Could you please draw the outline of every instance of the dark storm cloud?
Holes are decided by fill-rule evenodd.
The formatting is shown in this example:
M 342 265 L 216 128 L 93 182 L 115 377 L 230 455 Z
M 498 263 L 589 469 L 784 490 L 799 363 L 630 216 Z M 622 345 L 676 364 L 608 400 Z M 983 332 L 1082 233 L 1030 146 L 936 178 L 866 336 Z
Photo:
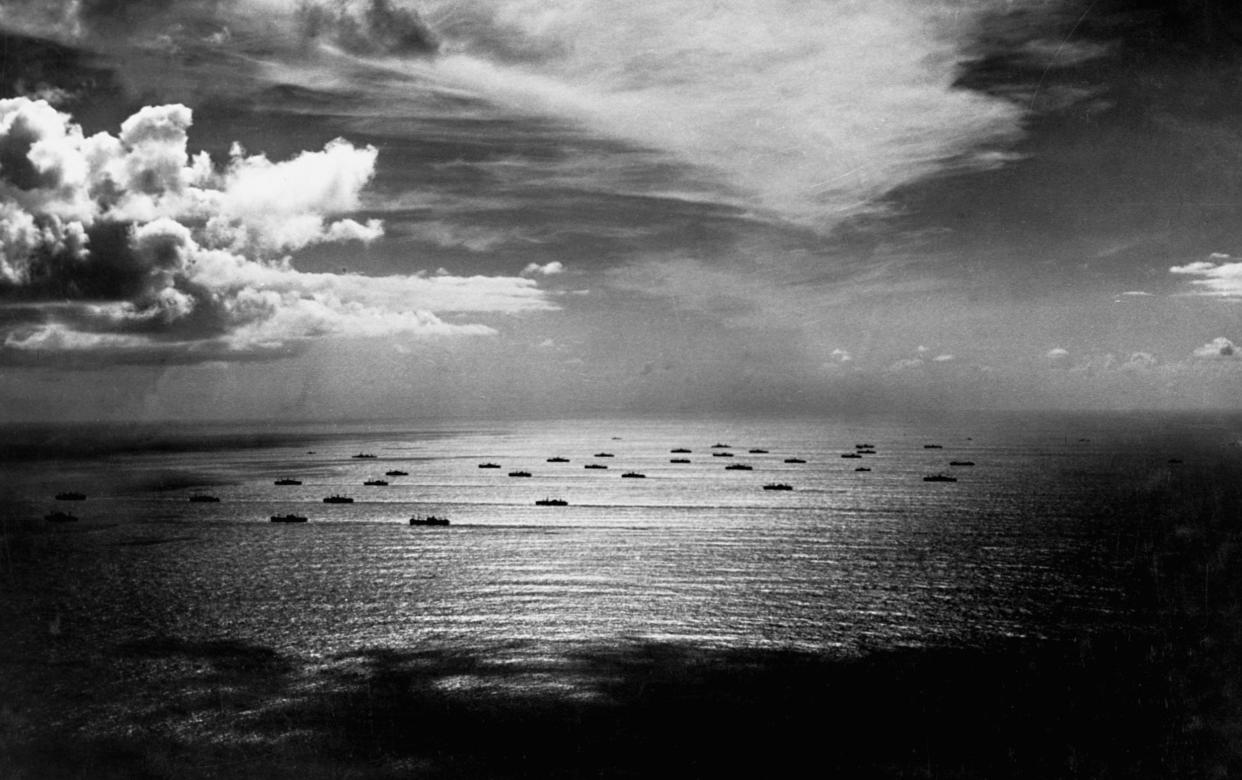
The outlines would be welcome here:
M 384 54 L 401 55 L 427 55 L 435 53 L 439 45 L 436 36 L 413 9 L 394 6 L 389 0 L 372 0 L 368 3 L 337 1 L 335 2 L 303 2 L 298 9 L 298 17 L 303 34 L 312 39 L 323 39 L 353 53 L 368 55 Z

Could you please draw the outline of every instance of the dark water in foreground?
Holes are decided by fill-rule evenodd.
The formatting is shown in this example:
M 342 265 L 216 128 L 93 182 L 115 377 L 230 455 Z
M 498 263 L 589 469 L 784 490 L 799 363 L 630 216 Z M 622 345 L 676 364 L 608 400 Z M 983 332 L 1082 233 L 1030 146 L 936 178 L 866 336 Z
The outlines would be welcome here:
M 224 689 L 255 713 L 298 698 L 299 683 L 320 691 L 361 673 L 373 695 L 378 674 L 394 691 L 435 690 L 437 696 L 551 696 L 564 701 L 627 700 L 635 668 L 650 684 L 704 683 L 672 697 L 680 703 L 723 694 L 723 709 L 743 709 L 813 681 L 836 688 L 855 712 L 872 697 L 910 708 L 933 677 L 941 698 L 995 678 L 999 696 L 1042 697 L 1039 680 L 998 675 L 994 658 L 938 655 L 1124 635 L 1148 620 L 1126 587 L 1135 552 L 1134 518 L 1116 497 L 1155 488 L 1236 455 L 1242 417 L 997 415 L 939 422 L 881 419 L 842 421 L 592 421 L 419 426 L 393 424 L 253 430 L 226 427 L 115 431 L 11 430 L 8 460 L 0 462 L 9 504 L 3 581 L 10 634 L 0 644 L 10 674 L 34 660 L 93 665 L 149 675 L 152 698 L 208 683 L 226 711 Z M 112 733 L 141 706 L 119 678 L 95 691 L 99 734 Z M 913 690 L 892 682 L 892 668 L 867 667 L 867 659 L 919 652 Z M 427 700 L 383 701 L 406 727 Z M 410 528 L 411 514 L 450 516 L 449 528 Z M 848 673 L 808 662 L 827 657 L 856 660 Z M 50 524 L 41 518 L 55 508 L 75 513 L 78 523 Z M 314 683 L 290 679 L 292 658 L 319 676 Z M 305 514 L 305 525 L 273 524 L 270 514 Z M 871 694 L 841 687 L 855 674 L 870 681 Z M 534 772 L 577 774 L 587 768 L 571 762 Z M 384 736 L 387 722 L 367 745 L 393 753 Z M 321 498 L 338 493 L 355 497 L 354 504 L 328 505 Z M 481 725 L 513 714 L 471 711 Z M 87 493 L 83 502 L 55 501 L 67 489 Z M 568 507 L 540 507 L 536 498 L 564 497 Z M 860 444 L 874 445 L 874 454 L 841 459 Z M 219 503 L 189 503 L 196 492 L 220 497 Z M 952 474 L 957 482 L 924 482 L 934 473 Z M 274 486 L 282 476 L 301 479 L 301 486 Z M 777 677 L 747 678 L 760 666 Z M 469 764 L 482 775 L 509 773 Z M 78 678 L 56 672 L 51 685 Z M 764 491 L 774 481 L 794 490 Z M 352 711 L 349 697 L 331 706 Z M 1076 669 L 1057 655 L 1057 669 Z

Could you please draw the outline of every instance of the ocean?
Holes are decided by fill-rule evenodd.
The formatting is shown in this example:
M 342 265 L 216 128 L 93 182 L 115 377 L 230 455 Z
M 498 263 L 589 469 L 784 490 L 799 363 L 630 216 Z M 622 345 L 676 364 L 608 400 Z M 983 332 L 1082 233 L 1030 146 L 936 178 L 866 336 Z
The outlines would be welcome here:
M 109 648 L 248 646 L 320 671 L 364 654 L 432 652 L 470 656 L 495 666 L 541 664 L 541 674 L 513 675 L 502 683 L 509 696 L 532 694 L 591 698 L 599 689 L 564 669 L 583 653 L 637 645 L 706 653 L 797 653 L 807 657 L 862 658 L 879 653 L 1064 642 L 1134 630 L 1150 618 L 1128 589 L 1137 536 L 1123 499 L 1236 458 L 1242 415 L 996 414 L 936 418 L 583 420 L 562 421 L 143 426 L 10 426 L 4 447 L 6 621 L 11 629 L 1 648 L 11 671 L 32 659 L 96 659 Z M 431 514 L 451 519 L 448 527 L 411 527 L 409 517 Z M 469 675 L 452 674 L 440 682 L 448 690 L 478 687 Z M 287 512 L 307 517 L 306 524 L 270 523 Z M 45 522 L 53 510 L 71 512 L 77 522 Z M 82 491 L 84 501 L 55 500 L 64 491 Z M 353 497 L 351 504 L 324 504 L 333 493 Z M 566 506 L 536 506 L 544 497 L 565 499 Z M 190 502 L 195 494 L 211 494 L 219 502 Z M 111 706 L 130 711 L 119 693 Z M 957 481 L 925 482 L 938 473 Z

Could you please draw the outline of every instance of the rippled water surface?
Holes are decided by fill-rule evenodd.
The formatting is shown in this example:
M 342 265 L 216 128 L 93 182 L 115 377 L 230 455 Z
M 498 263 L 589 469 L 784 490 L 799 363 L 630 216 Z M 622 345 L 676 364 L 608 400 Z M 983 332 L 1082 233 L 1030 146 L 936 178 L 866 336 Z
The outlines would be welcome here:
M 159 634 L 196 638 L 233 637 L 311 656 L 362 647 L 481 646 L 518 640 L 592 642 L 634 638 L 678 639 L 730 646 L 785 646 L 815 649 L 987 642 L 990 638 L 1059 636 L 1125 622 L 1118 579 L 1118 523 L 1106 497 L 1127 485 L 1190 467 L 1238 438 L 1237 420 L 1121 417 L 993 416 L 934 423 L 871 419 L 859 421 L 593 421 L 483 424 L 184 429 L 155 436 L 105 434 L 88 457 L 51 456 L 49 446 L 2 465 L 18 521 L 66 508 L 81 521 L 45 527 L 41 542 L 51 553 L 33 606 L 85 643 Z M 429 512 L 452 518 L 449 528 L 409 527 L 408 517 Z M 306 525 L 271 524 L 268 516 L 292 512 L 309 517 Z M 51 496 L 66 489 L 86 492 L 84 502 L 57 502 Z M 322 498 L 336 492 L 354 497 L 354 504 L 324 505 Z M 873 444 L 876 454 L 842 459 L 858 444 Z M 565 498 L 568 507 L 535 506 L 542 497 Z M 216 495 L 220 503 L 189 503 L 194 492 Z M 957 482 L 924 482 L 933 473 L 952 473 Z M 302 486 L 275 486 L 281 476 L 301 479 Z M 764 491 L 770 482 L 789 483 L 792 491 Z M 508 477 L 515 468 L 533 472 L 530 478 Z M 363 486 L 373 478 L 388 479 L 389 486 Z M 754 470 L 725 470 L 733 462 Z

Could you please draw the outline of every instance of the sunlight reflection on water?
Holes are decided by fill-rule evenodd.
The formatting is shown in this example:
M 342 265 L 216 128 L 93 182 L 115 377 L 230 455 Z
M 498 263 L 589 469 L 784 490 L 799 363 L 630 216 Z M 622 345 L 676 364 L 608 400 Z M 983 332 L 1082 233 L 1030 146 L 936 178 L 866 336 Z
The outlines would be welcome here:
M 233 637 L 320 658 L 359 647 L 482 646 L 520 640 L 548 644 L 660 637 L 723 646 L 829 648 L 985 642 L 994 637 L 1057 636 L 1124 622 L 1110 526 L 1098 513 L 1100 490 L 1118 484 L 1119 459 L 1149 458 L 1132 470 L 1155 461 L 1129 446 L 1068 446 L 1059 429 L 981 427 L 969 441 L 956 429 L 912 429 L 896 423 L 869 421 L 867 426 L 835 424 L 608 423 L 591 432 L 570 424 L 530 425 L 430 437 L 380 430 L 329 445 L 299 443 L 280 448 L 129 455 L 63 464 L 45 462 L 16 474 L 32 513 L 41 511 L 61 472 L 93 487 L 78 524 L 49 536 L 57 552 L 47 572 L 42 609 L 62 614 L 66 632 L 84 642 L 113 642 L 131 636 Z M 756 470 L 730 473 L 708 456 L 708 444 L 728 439 Z M 921 481 L 957 456 L 978 462 L 949 485 Z M 864 439 L 877 445 L 867 474 L 838 455 Z M 428 511 L 453 517 L 449 528 L 409 528 L 405 518 Z M 362 480 L 395 468 L 410 471 L 385 488 L 363 488 Z M 311 517 L 305 526 L 274 526 L 266 516 L 289 511 Z M 159 474 L 173 472 L 190 484 L 163 491 L 149 487 Z M 582 469 L 604 447 L 616 451 L 609 470 Z M 693 447 L 692 464 L 669 466 L 670 448 Z M 203 489 L 221 497 L 219 504 L 189 504 L 188 494 Z M 321 498 L 344 491 L 359 499 L 352 505 L 324 505 Z M 306 472 L 303 486 L 276 487 L 273 478 Z M 796 483 L 789 493 L 762 491 L 760 485 L 777 480 Z M 535 498 L 566 496 L 567 507 L 536 507 Z M 488 459 L 505 464 L 497 473 L 480 475 L 477 464 Z M 509 467 L 529 467 L 535 478 L 509 479 Z M 631 467 L 649 474 L 645 481 L 618 478 Z M 380 457 L 363 464 L 349 456 L 363 449 Z M 925 451 L 922 441 L 943 441 L 944 450 Z M 745 454 L 744 445 L 770 449 L 769 454 Z M 570 463 L 546 463 L 551 454 L 571 457 Z M 785 464 L 791 454 L 808 462 Z

